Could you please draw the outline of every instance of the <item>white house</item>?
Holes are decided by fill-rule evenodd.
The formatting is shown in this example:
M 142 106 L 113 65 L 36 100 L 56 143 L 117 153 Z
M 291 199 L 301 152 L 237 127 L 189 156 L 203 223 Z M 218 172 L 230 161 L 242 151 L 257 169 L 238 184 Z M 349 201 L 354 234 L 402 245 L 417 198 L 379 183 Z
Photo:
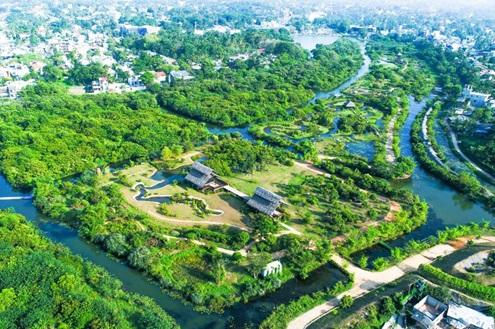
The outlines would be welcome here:
M 412 318 L 417 321 L 421 328 L 430 329 L 436 328 L 438 324 L 442 321 L 447 310 L 447 306 L 436 299 L 430 296 L 426 296 L 413 307 L 413 313 Z
M 91 91 L 94 93 L 103 93 L 108 92 L 109 87 L 109 83 L 107 78 L 105 77 L 100 77 L 97 81 L 93 81 L 91 85 Z
M 262 272 L 262 276 L 265 277 L 266 277 L 273 274 L 278 274 L 282 272 L 282 263 L 278 260 L 270 262 L 266 265 Z
M 478 92 L 474 92 L 472 86 L 468 85 L 464 88 L 463 92 L 463 96 L 465 100 L 469 101 L 472 106 L 477 107 L 485 107 L 490 104 L 489 103 L 490 99 L 490 95 Z
M 171 83 L 176 81 L 179 80 L 185 81 L 194 79 L 194 76 L 189 73 L 190 72 L 183 70 L 179 70 L 181 71 L 171 71 L 168 76 L 168 82 Z

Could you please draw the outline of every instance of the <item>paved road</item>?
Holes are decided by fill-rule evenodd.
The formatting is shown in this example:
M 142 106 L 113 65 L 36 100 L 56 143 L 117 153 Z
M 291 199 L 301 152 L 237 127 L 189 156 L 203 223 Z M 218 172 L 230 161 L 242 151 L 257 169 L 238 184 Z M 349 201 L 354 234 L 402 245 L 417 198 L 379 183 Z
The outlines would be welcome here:
M 447 255 L 455 251 L 455 248 L 447 244 L 440 244 L 424 251 L 419 254 L 411 256 L 398 264 L 387 269 L 381 272 L 376 272 L 364 270 L 350 263 L 338 255 L 333 255 L 332 260 L 354 275 L 354 284 L 351 289 L 297 317 L 289 323 L 288 329 L 301 329 L 306 327 L 338 306 L 342 297 L 346 295 L 357 298 L 366 294 L 384 285 L 394 281 L 409 273 L 418 269 L 420 265 L 432 263 L 436 258 Z M 487 240 L 477 241 L 480 242 L 487 242 Z
M 456 152 L 467 162 L 477 171 L 482 174 L 486 177 L 491 180 L 492 183 L 495 183 L 495 177 L 481 168 L 477 165 L 463 153 L 464 152 L 460 149 L 458 140 L 455 134 L 450 127 L 449 125 L 448 127 L 452 143 Z

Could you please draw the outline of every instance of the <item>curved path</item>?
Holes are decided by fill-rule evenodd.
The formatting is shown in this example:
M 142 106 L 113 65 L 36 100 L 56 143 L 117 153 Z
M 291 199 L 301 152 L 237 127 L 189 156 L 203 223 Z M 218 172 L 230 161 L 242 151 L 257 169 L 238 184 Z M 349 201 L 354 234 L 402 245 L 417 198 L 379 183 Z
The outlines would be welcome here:
M 433 148 L 428 136 L 428 122 L 429 116 L 433 110 L 433 108 L 429 108 L 424 117 L 422 123 L 422 130 L 423 138 L 424 140 L 427 145 L 429 152 L 432 156 L 435 161 L 440 165 L 446 168 L 450 171 L 452 171 L 452 169 L 445 164 L 441 159 L 437 153 Z
M 474 169 L 487 178 L 493 183 L 495 183 L 495 177 L 481 168 L 464 154 L 462 150 L 460 149 L 459 142 L 455 134 L 452 130 L 450 126 L 450 125 L 447 124 L 448 129 L 450 134 L 451 140 L 455 150 L 459 155 L 464 160 L 470 164 Z
M 397 117 L 400 111 L 397 114 L 392 117 L 388 124 L 387 129 L 386 151 L 386 158 L 387 162 L 392 163 L 396 162 L 396 157 L 393 148 L 394 132 L 395 126 L 397 119 Z
M 450 254 L 458 249 L 448 244 L 439 244 L 420 253 L 409 257 L 398 264 L 380 272 L 376 272 L 364 270 L 347 261 L 338 255 L 332 256 L 332 260 L 339 265 L 343 267 L 354 276 L 354 283 L 351 289 L 308 311 L 297 317 L 289 323 L 288 329 L 300 329 L 305 328 L 337 307 L 338 307 L 343 296 L 347 295 L 356 298 L 360 297 L 384 285 L 392 282 L 400 278 L 408 273 L 416 271 L 422 264 L 430 264 L 436 259 Z M 474 241 L 476 243 L 491 243 L 495 242 L 495 237 L 489 236 L 485 236 Z
M 234 224 L 218 221 L 200 220 L 202 221 L 194 220 L 183 220 L 170 217 L 162 215 L 153 210 L 145 209 L 140 208 L 140 210 L 157 219 L 162 221 L 167 222 L 174 224 L 185 225 L 206 225 L 223 226 L 227 226 L 237 228 L 244 231 L 251 231 L 250 228 Z M 140 193 L 133 195 L 124 192 L 123 194 L 127 202 L 132 205 L 136 199 L 135 199 Z M 148 202 L 153 202 L 152 200 Z

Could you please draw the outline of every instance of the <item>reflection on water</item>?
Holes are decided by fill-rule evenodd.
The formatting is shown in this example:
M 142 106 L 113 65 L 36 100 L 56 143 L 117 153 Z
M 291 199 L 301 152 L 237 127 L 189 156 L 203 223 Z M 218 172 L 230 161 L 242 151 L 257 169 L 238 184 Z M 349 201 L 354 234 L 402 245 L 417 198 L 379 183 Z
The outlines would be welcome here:
M 334 34 L 324 34 L 320 35 L 308 34 L 293 34 L 293 40 L 301 45 L 305 49 L 309 51 L 315 49 L 318 44 L 323 45 L 328 45 L 333 43 L 340 38 L 339 36 Z
M 253 142 L 254 138 L 249 132 L 249 127 L 243 127 L 223 128 L 214 126 L 210 126 L 209 125 L 208 130 L 211 134 L 219 136 L 223 135 L 236 134 L 240 135 L 242 138 Z
M 315 96 L 311 102 L 313 103 L 321 99 L 326 99 L 331 97 L 340 95 L 342 91 L 346 89 L 362 77 L 369 72 L 369 68 L 371 63 L 371 60 L 366 53 L 365 44 L 361 43 L 360 46 L 361 53 L 364 59 L 363 65 L 361 67 L 358 71 L 356 75 L 355 75 L 344 83 L 331 91 L 322 92 L 318 92 Z
M 370 141 L 352 141 L 354 142 L 350 142 L 345 145 L 346 149 L 352 154 L 360 156 L 365 158 L 369 160 L 372 160 L 374 156 L 375 152 L 374 143 Z
M 449 186 L 427 172 L 416 162 L 416 167 L 410 180 L 397 182 L 395 187 L 402 187 L 410 189 L 428 203 L 429 207 L 429 211 L 426 224 L 406 235 L 393 241 L 387 242 L 390 247 L 399 247 L 404 246 L 410 240 L 421 240 L 426 238 L 447 227 L 474 222 L 481 222 L 485 220 L 495 223 L 495 216 L 480 205 L 471 201 L 463 195 L 458 193 Z M 425 105 L 425 101 L 417 102 L 410 96 L 410 108 L 409 115 L 401 132 L 401 138 L 400 145 L 402 155 L 407 156 L 414 157 L 410 140 L 410 134 L 413 122 L 415 118 L 421 111 Z M 370 262 L 381 256 L 388 256 L 391 254 L 381 246 L 374 247 L 353 256 L 356 260 L 362 254 L 369 256 Z
M 73 253 L 80 256 L 105 269 L 123 283 L 123 288 L 130 292 L 138 293 L 151 298 L 177 321 L 183 329 L 209 329 L 242 328 L 248 325 L 256 326 L 271 313 L 276 306 L 282 303 L 287 303 L 303 295 L 309 294 L 332 286 L 339 281 L 346 279 L 345 275 L 337 268 L 330 264 L 324 265 L 310 274 L 309 278 L 305 280 L 297 279 L 292 279 L 275 292 L 246 304 L 239 303 L 228 309 L 222 314 L 202 314 L 193 310 L 191 306 L 184 304 L 178 300 L 171 297 L 156 285 L 146 279 L 141 273 L 110 257 L 104 253 L 96 246 L 87 243 L 78 236 L 77 231 L 66 226 L 48 220 L 41 215 L 34 206 L 31 200 L 12 200 L 8 201 L 0 201 L 0 209 L 13 208 L 16 212 L 21 214 L 36 225 L 46 237 L 69 248 Z M 18 191 L 14 191 L 4 178 L 0 175 L 0 196 L 6 196 L 23 195 Z M 167 178 L 170 183 L 175 177 L 171 176 Z

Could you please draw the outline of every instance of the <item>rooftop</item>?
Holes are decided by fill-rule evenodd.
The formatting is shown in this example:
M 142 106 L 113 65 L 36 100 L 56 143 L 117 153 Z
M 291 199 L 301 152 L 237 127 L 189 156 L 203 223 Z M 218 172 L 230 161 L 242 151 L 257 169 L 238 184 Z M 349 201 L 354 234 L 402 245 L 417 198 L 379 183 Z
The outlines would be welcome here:
M 257 210 L 271 216 L 275 214 L 278 207 L 282 201 L 282 197 L 276 194 L 261 187 L 257 187 L 253 197 L 248 200 L 248 205 Z
M 452 303 L 449 304 L 447 314 L 448 322 L 456 328 L 466 328 L 471 326 L 475 326 L 476 328 L 489 329 L 494 329 L 495 327 L 494 318 L 485 315 L 477 311 L 462 305 Z

